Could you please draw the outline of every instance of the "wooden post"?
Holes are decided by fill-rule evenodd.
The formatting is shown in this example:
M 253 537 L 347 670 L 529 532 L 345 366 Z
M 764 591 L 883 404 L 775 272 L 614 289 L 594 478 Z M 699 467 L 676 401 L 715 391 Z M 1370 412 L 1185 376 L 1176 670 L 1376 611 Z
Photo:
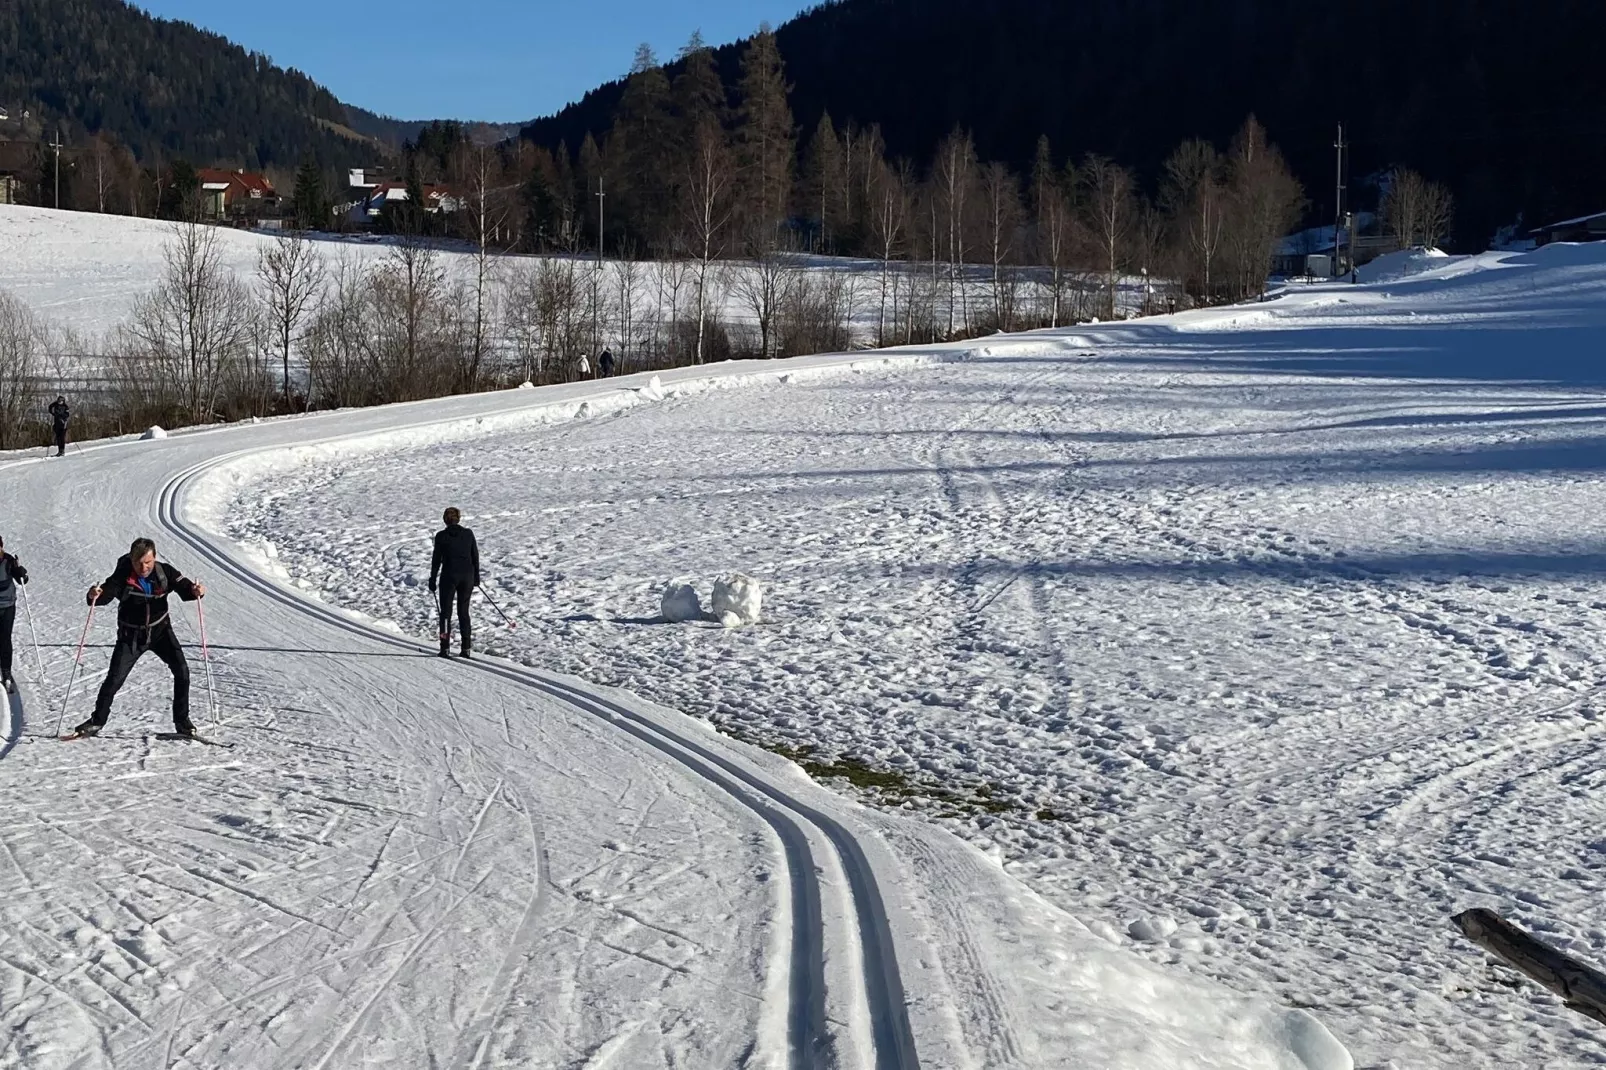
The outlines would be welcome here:
M 1606 1025 L 1606 975 L 1550 946 L 1489 910 L 1476 908 L 1462 912 L 1451 919 L 1468 938 L 1499 959 L 1561 997 L 1567 1007 Z

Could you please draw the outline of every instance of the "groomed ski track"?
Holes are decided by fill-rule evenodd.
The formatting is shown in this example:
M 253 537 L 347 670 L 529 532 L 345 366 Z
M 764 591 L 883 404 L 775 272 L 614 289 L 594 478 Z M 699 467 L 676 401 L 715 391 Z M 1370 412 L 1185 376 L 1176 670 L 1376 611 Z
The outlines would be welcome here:
M 865 809 L 812 782 L 789 762 L 718 735 L 700 722 L 630 695 L 494 658 L 444 662 L 417 640 L 294 588 L 264 558 L 217 533 L 232 493 L 309 455 L 328 458 L 428 441 L 469 440 L 705 390 L 963 358 L 960 348 L 750 364 L 450 399 L 88 445 L 65 461 L 22 457 L 3 469 L 13 513 L 3 535 L 28 566 L 43 655 L 43 689 L 27 636 L 18 634 L 18 679 L 0 769 L 0 1069 L 374 1066 L 640 1068 L 1041 1068 L 1089 1065 L 1247 1070 L 1345 1067 L 1324 1057 L 1333 1042 L 1312 1018 L 1148 967 L 1099 940 L 942 829 Z M 206 615 L 222 724 L 211 725 L 193 607 L 175 612 L 191 663 L 194 719 L 233 750 L 155 741 L 168 724 L 169 677 L 159 663 L 141 662 L 101 738 L 62 746 L 52 738 L 85 616 L 82 593 L 138 535 L 154 536 L 162 557 L 209 584 Z M 86 715 L 105 667 L 111 622 L 96 617 L 65 723 Z M 427 525 L 453 494 L 419 472 L 418 513 Z M 481 608 L 481 640 L 496 628 Z
M 503 392 L 440 403 L 419 403 L 432 412 L 425 420 L 398 420 L 394 407 L 183 433 L 158 441 L 123 441 L 89 446 L 63 460 L 28 458 L 7 466 L 9 474 L 64 476 L 75 496 L 95 496 L 97 482 L 111 492 L 101 511 L 126 518 L 116 533 L 67 551 L 72 571 L 38 567 L 51 534 L 12 526 L 7 535 L 54 592 L 55 642 L 46 641 L 54 694 L 24 696 L 9 696 L 9 725 L 0 736 L 0 759 L 22 742 L 49 746 L 73 650 L 58 622 L 74 603 L 81 573 L 95 574 L 138 533 L 155 537 L 162 557 L 210 584 L 208 607 L 224 717 L 220 728 L 207 725 L 207 690 L 189 606 L 179 626 L 192 665 L 192 710 L 203 731 L 231 735 L 244 746 L 189 766 L 234 767 L 250 759 L 253 710 L 240 708 L 238 686 L 226 687 L 240 643 L 236 608 L 249 597 L 248 617 L 260 621 L 266 605 L 288 622 L 304 645 L 348 661 L 382 652 L 413 658 L 446 704 L 466 680 L 478 680 L 484 693 L 531 692 L 589 722 L 589 732 L 624 736 L 658 760 L 696 777 L 769 830 L 784 876 L 761 882 L 773 897 L 764 957 L 780 957 L 760 968 L 772 989 L 757 1017 L 757 1033 L 737 1046 L 740 1066 L 919 1068 L 888 912 L 875 869 L 853 830 L 803 797 L 819 789 L 743 761 L 738 749 L 688 719 L 500 659 L 442 662 L 421 644 L 334 609 L 258 573 L 229 546 L 186 515 L 186 498 L 198 479 L 230 462 L 320 442 L 350 443 L 376 434 L 480 425 L 487 418 L 542 422 L 565 419 L 579 404 L 597 407 L 657 400 L 657 389 L 677 390 L 674 373 L 552 390 Z M 385 982 L 325 1036 L 295 1049 L 292 1059 L 253 1060 L 251 1065 L 348 1066 L 396 978 L 421 970 L 437 929 L 426 929 Z M 125 691 L 103 739 L 61 750 L 59 760 L 91 762 L 107 748 L 142 739 L 148 756 L 155 729 L 166 729 L 166 670 L 142 664 L 135 677 L 156 700 L 143 708 Z M 492 1057 L 490 1042 L 498 1011 L 488 1003 L 470 1016 L 447 1048 L 406 1051 L 406 1063 L 451 1066 L 572 1064 L 560 1051 Z M 171 1065 L 177 1022 L 161 1045 L 125 1043 L 127 1030 L 104 1029 L 96 1044 L 69 1065 Z M 518 982 L 520 943 L 540 934 L 549 891 L 539 886 L 522 911 L 487 997 Z M 68 727 L 86 713 L 103 670 L 108 619 L 98 616 L 67 714 Z M 508 768 L 487 791 L 469 832 L 478 835 L 495 800 L 524 797 Z M 751 373 L 735 369 L 679 375 L 682 390 L 736 385 Z M 619 1036 L 593 1046 L 584 1065 L 637 1065 Z M 860 357 L 813 362 L 826 375 L 886 362 Z M 26 636 L 18 634 L 19 677 L 35 676 Z M 149 1028 L 133 999 L 112 997 L 125 1014 Z M 709 1032 L 729 1026 L 722 1013 L 710 1013 Z M 6 958 L 8 964 L 50 985 L 52 979 Z M 481 888 L 475 884 L 450 905 L 453 912 Z M 249 654 L 271 662 L 270 641 Z M 685 1056 L 665 1044 L 666 1066 Z M 443 960 L 434 966 L 447 974 L 463 965 Z M 728 1059 L 702 1050 L 691 1061 Z M 539 831 L 532 823 L 528 832 L 539 856 Z M 437 512 L 433 494 L 419 508 Z M 330 686 L 344 686 L 331 665 Z M 503 725 L 508 734 L 534 727 Z M 481 621 L 482 642 L 493 626 Z

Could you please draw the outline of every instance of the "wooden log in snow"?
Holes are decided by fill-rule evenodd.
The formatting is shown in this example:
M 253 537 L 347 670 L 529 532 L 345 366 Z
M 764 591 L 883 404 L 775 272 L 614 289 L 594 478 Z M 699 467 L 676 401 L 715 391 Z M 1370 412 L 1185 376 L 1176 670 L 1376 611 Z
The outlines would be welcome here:
M 1568 1007 L 1606 1025 L 1606 974 L 1548 945 L 1489 910 L 1474 908 L 1454 916 L 1452 920 L 1468 938 L 1499 959 L 1561 997 Z

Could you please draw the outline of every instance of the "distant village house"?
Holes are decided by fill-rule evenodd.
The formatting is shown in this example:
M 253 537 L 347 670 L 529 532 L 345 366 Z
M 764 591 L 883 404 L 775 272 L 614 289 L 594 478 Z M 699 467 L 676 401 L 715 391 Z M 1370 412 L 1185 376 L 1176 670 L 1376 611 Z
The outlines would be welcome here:
M 279 197 L 273 186 L 262 174 L 237 170 L 209 169 L 198 169 L 197 175 L 200 185 L 201 208 L 203 217 L 217 220 L 254 221 L 277 210 L 279 206 Z
M 1554 223 L 1532 230 L 1531 236 L 1538 247 L 1556 242 L 1589 242 L 1606 240 L 1606 211 Z

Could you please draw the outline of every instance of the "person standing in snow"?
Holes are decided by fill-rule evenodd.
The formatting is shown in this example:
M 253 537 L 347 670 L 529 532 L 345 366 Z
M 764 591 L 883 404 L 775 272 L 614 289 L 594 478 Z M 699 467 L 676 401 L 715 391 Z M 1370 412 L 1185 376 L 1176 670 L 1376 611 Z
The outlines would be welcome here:
M 0 683 L 8 693 L 16 690 L 13 674 L 13 628 L 16 610 L 17 586 L 28 584 L 28 573 L 14 555 L 4 552 L 3 539 L 0 539 Z
M 58 395 L 57 399 L 49 406 L 48 411 L 51 417 L 54 440 L 57 450 L 56 456 L 64 456 L 70 416 L 70 409 L 63 395 Z
M 614 359 L 611 353 L 608 349 L 604 349 L 599 358 L 598 367 L 599 377 L 608 377 L 612 375 L 614 364 Z
M 190 678 L 187 662 L 170 620 L 168 598 L 173 592 L 186 602 L 204 597 L 205 585 L 185 577 L 172 564 L 158 561 L 154 542 L 146 537 L 134 540 L 127 555 L 120 557 L 110 577 L 88 590 L 87 604 L 100 607 L 118 601 L 117 635 L 108 672 L 98 693 L 92 717 L 75 727 L 73 736 L 96 736 L 107 722 L 114 698 L 137 661 L 147 652 L 153 653 L 170 668 L 173 678 L 173 718 L 176 733 L 187 736 L 195 735 L 188 708 Z
M 450 623 L 454 599 L 456 603 L 460 640 L 460 655 L 465 658 L 471 657 L 470 595 L 481 582 L 479 557 L 476 539 L 471 530 L 461 525 L 461 513 L 456 507 L 444 510 L 443 519 L 446 526 L 435 535 L 428 590 L 439 597 L 439 623 L 440 657 L 449 657 Z

